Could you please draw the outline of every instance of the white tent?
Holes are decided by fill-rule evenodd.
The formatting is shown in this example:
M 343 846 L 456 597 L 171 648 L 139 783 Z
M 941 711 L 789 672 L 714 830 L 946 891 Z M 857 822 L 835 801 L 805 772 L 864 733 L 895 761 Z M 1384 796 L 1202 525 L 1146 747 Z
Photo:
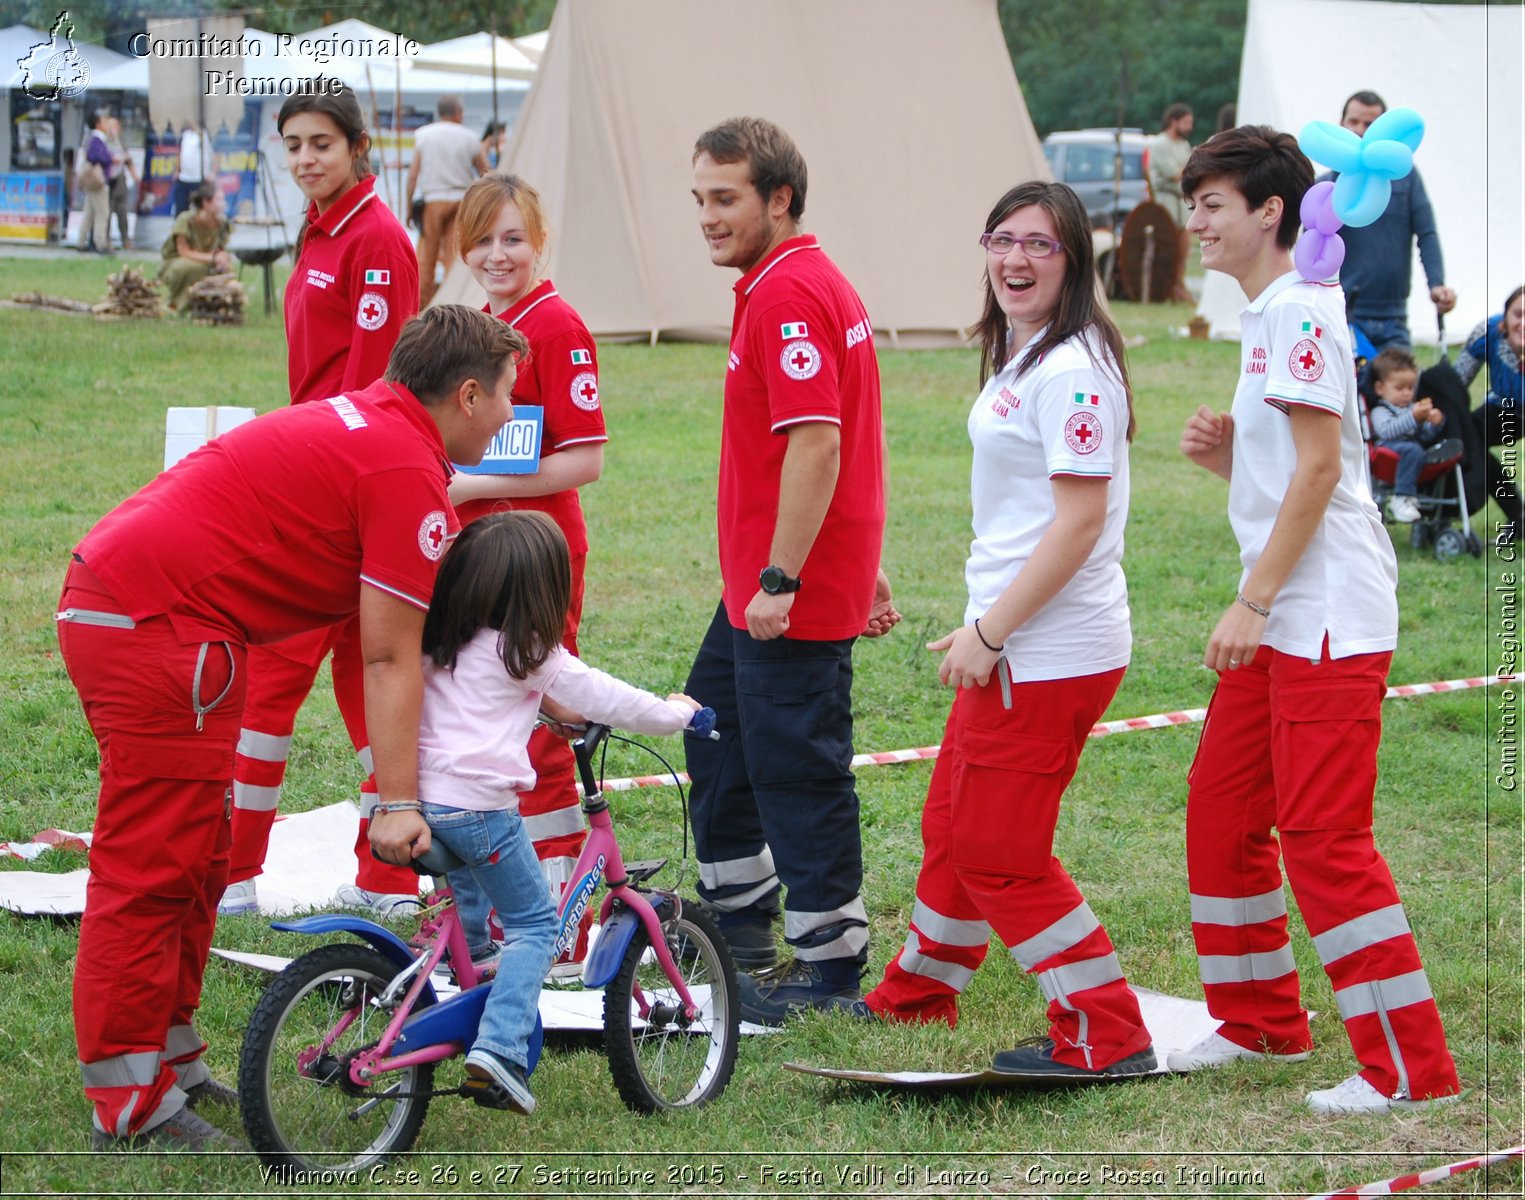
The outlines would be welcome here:
M 1426 133 L 1415 160 L 1436 213 L 1448 284 L 1458 292 L 1458 305 L 1447 318 L 1447 338 L 1460 338 L 1484 316 L 1498 312 L 1505 296 L 1525 279 L 1525 144 L 1520 132 L 1525 103 L 1525 10 L 1517 5 L 1433 5 L 1351 0 L 1250 0 L 1238 96 L 1239 121 L 1268 124 L 1296 134 L 1311 120 L 1339 121 L 1343 101 L 1356 90 L 1376 90 L 1392 107 L 1412 107 L 1425 119 Z M 1237 283 L 1220 273 L 1208 272 L 1199 311 L 1210 321 L 1212 336 L 1236 339 L 1245 298 Z M 1413 255 L 1409 326 L 1416 340 L 1435 342 L 1436 319 L 1417 252 Z
M 536 60 L 529 57 L 515 41 L 500 36 L 495 39 L 491 33 L 480 32 L 422 46 L 412 60 L 416 68 L 450 71 L 467 74 L 491 76 L 496 73 L 500 79 L 533 80 L 536 72 Z
M 691 156 L 695 136 L 722 119 L 747 113 L 773 119 L 794 137 L 811 169 L 804 223 L 861 292 L 875 327 L 898 341 L 926 336 L 947 345 L 978 315 L 984 258 L 976 240 L 989 207 L 1010 185 L 1049 173 L 1011 64 L 992 0 L 946 0 L 929 23 L 923 0 L 775 0 L 761 20 L 757 5 L 739 0 L 560 0 L 535 83 L 506 156 L 507 165 L 535 185 L 546 202 L 553 235 L 548 272 L 598 336 L 724 336 L 729 329 L 734 277 L 711 266 L 693 215 Z M 445 299 L 471 301 L 481 294 L 462 267 L 441 290 Z

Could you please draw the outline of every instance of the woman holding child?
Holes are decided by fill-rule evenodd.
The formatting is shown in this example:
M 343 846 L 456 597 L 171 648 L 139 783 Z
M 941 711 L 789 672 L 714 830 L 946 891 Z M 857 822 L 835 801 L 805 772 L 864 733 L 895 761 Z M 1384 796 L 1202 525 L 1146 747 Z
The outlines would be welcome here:
M 1121 557 L 1129 497 L 1128 452 L 1134 421 L 1120 333 L 1101 305 L 1086 211 L 1074 192 L 1062 184 L 1035 182 L 1015 187 L 998 202 L 985 223 L 985 307 L 980 323 L 983 387 L 967 423 L 974 449 L 972 483 L 974 539 L 966 568 L 968 599 L 963 626 L 928 645 L 943 654 L 938 678 L 957 689 L 923 813 L 924 857 L 907 941 L 865 1003 L 881 1020 L 957 1022 L 959 996 L 985 957 L 992 928 L 1048 998 L 1049 1034 L 996 1055 L 995 1070 L 1063 1078 L 1124 1078 L 1148 1073 L 1156 1064 L 1150 1038 L 1106 932 L 1051 849 L 1060 805 L 1090 730 L 1109 704 L 1131 658 L 1131 627 Z
M 1300 203 L 1314 173 L 1293 137 L 1264 126 L 1244 126 L 1215 135 L 1191 154 L 1182 181 L 1205 266 L 1236 278 L 1251 301 L 1242 314 L 1242 368 L 1231 412 L 1200 408 L 1187 422 L 1180 446 L 1188 458 L 1229 481 L 1228 512 L 1244 564 L 1237 591 L 1209 639 L 1204 662 L 1220 675 L 1189 780 L 1187 855 L 1193 929 L 1209 1011 L 1223 1024 L 1195 1048 L 1168 1056 L 1172 1070 L 1187 1071 L 1245 1059 L 1303 1060 L 1313 1046 L 1288 937 L 1280 860 L 1330 980 L 1360 1072 L 1306 1099 L 1319 1114 L 1382 1113 L 1456 1099 L 1459 1085 L 1434 999 L 1389 869 L 1374 844 L 1372 829 L 1382 698 L 1397 633 L 1396 558 L 1369 490 L 1343 293 L 1336 284 L 1303 280 L 1291 265 Z

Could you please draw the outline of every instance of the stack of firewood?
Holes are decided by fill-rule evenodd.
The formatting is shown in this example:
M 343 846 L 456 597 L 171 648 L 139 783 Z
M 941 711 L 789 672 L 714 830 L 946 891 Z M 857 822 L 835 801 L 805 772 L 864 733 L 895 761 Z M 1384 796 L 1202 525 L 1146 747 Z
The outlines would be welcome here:
M 148 278 L 137 268 L 128 266 L 107 278 L 109 293 L 105 300 L 91 307 L 98 318 L 162 318 L 163 310 L 157 281 Z
M 186 294 L 186 312 L 197 324 L 216 325 L 242 324 L 247 300 L 246 288 L 230 273 L 214 272 L 192 286 Z

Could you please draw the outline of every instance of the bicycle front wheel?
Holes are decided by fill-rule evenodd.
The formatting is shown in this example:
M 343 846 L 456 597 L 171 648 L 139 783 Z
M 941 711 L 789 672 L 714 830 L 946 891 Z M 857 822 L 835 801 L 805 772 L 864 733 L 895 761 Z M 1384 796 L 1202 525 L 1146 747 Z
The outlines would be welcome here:
M 354 944 L 334 944 L 319 948 L 291 963 L 266 989 L 249 1020 L 239 1068 L 239 1100 L 250 1145 L 268 1162 L 306 1170 L 359 1168 L 411 1147 L 426 1115 L 433 1073 L 433 1063 L 386 1074 L 368 1086 L 357 1086 L 349 1079 L 349 1059 L 378 1040 L 391 1016 L 374 1004 L 399 968 L 376 949 Z
M 605 1044 L 615 1085 L 629 1108 L 646 1113 L 702 1105 L 720 1095 L 733 1073 L 739 1041 L 739 1000 L 732 956 L 711 918 L 696 906 L 685 906 L 680 915 L 663 924 L 666 943 L 700 1012 L 692 1021 L 684 1015 L 681 998 L 653 953 L 648 955 L 649 940 L 643 927 L 633 936 L 617 976 L 605 988 L 604 1015 Z

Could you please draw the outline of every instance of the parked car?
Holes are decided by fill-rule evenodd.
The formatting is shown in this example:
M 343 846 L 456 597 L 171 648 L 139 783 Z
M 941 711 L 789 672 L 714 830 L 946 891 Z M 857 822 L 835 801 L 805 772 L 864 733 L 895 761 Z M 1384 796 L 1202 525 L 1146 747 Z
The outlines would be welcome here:
M 1120 224 L 1137 204 L 1148 198 L 1146 153 L 1147 137 L 1140 129 L 1095 128 L 1091 129 L 1053 132 L 1043 140 L 1042 147 L 1055 180 L 1066 183 L 1075 190 L 1085 205 L 1094 227 L 1111 228 Z M 1116 159 L 1120 149 L 1122 164 L 1120 186 L 1116 182 Z

